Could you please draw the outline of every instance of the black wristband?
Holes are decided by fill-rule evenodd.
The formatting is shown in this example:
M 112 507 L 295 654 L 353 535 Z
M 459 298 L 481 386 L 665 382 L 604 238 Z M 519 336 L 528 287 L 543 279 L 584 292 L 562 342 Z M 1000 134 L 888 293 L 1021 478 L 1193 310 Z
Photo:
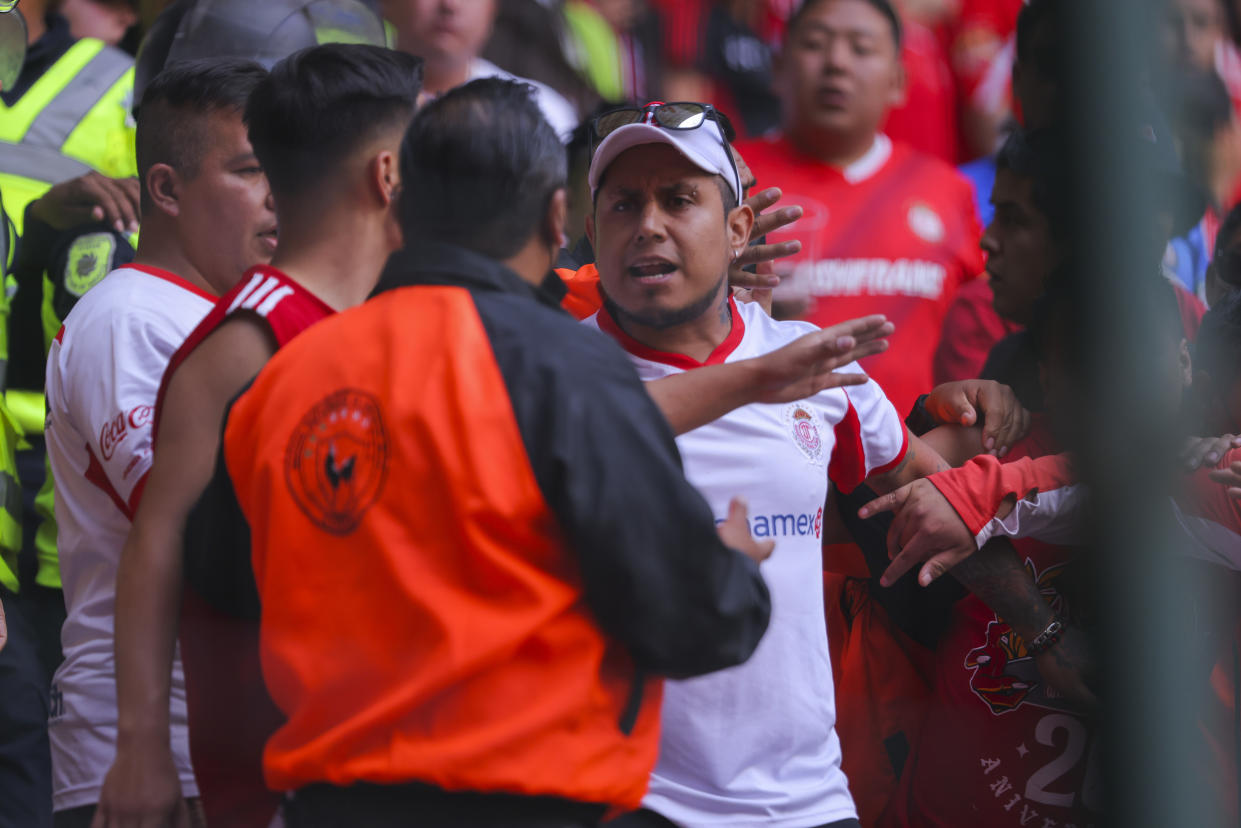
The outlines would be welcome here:
M 915 436 L 920 437 L 942 424 L 926 409 L 926 404 L 929 394 L 923 394 L 918 397 L 913 407 L 905 419 L 905 424 Z

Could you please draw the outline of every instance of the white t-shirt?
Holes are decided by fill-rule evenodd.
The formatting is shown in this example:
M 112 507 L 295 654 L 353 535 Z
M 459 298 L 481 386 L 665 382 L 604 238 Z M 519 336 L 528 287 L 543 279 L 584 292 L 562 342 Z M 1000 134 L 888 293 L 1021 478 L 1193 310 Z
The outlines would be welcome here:
M 116 754 L 117 707 L 113 645 L 116 578 L 120 555 L 152 458 L 152 415 L 160 382 L 171 356 L 213 305 L 213 298 L 175 275 L 134 264 L 114 271 L 83 296 L 70 313 L 49 351 L 46 382 L 47 411 L 46 442 L 55 484 L 59 563 L 68 615 L 61 632 L 65 660 L 54 676 L 49 733 L 53 765 L 53 802 L 56 811 L 97 803 L 104 777 Z M 173 751 L 185 796 L 197 796 L 197 786 L 190 766 L 184 683 L 179 658 L 173 664 L 171 718 Z
M 748 500 L 750 530 L 756 538 L 776 540 L 775 552 L 761 567 L 773 600 L 770 624 L 754 655 L 743 665 L 685 681 L 665 682 L 660 753 L 644 805 L 681 825 L 778 826 L 801 828 L 857 817 L 841 765 L 841 749 L 835 730 L 834 691 L 824 616 L 821 535 L 829 477 L 849 491 L 871 473 L 892 468 L 906 453 L 904 424 L 875 382 L 862 385 L 830 390 L 793 404 L 753 404 L 676 438 L 687 476 L 710 504 L 718 522 L 724 519 L 733 496 Z M 772 320 L 757 304 L 734 305 L 732 334 L 710 357 L 707 364 L 751 358 L 770 352 L 815 329 L 809 323 Z M 682 355 L 660 354 L 627 338 L 603 312 L 585 321 L 616 337 L 629 353 L 642 380 L 654 380 L 698 365 Z M 854 364 L 840 370 L 861 371 Z
M 535 89 L 537 102 L 543 114 L 562 141 L 567 143 L 579 123 L 579 117 L 573 105 L 557 91 L 541 82 L 513 75 L 494 64 L 481 58 L 476 58 L 471 62 L 469 80 L 492 77 L 499 77 L 529 84 Z

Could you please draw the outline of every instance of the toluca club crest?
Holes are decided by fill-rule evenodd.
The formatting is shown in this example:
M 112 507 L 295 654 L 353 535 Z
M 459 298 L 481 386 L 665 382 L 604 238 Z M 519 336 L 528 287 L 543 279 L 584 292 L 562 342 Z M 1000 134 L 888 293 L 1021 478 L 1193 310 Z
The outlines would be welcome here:
M 823 460 L 823 442 L 817 419 L 810 409 L 800 404 L 793 404 L 786 409 L 785 418 L 790 429 L 793 440 L 808 460 L 820 464 Z

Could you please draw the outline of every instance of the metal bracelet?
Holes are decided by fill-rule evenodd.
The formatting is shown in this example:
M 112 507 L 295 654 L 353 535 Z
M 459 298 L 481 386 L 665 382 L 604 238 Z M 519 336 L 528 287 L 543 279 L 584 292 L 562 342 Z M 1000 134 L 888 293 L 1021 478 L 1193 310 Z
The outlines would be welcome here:
M 1049 649 L 1059 641 L 1064 631 L 1064 625 L 1059 618 L 1053 618 L 1046 628 L 1028 644 L 1027 648 L 1030 655 L 1036 657 Z

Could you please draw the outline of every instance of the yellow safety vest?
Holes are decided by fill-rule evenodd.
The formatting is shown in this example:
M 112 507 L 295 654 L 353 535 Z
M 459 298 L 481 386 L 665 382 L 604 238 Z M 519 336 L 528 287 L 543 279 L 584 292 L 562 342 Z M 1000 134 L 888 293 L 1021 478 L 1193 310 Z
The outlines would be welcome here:
M 18 235 L 22 233 L 25 207 L 53 185 L 94 170 L 111 177 L 136 176 L 135 127 L 131 113 L 133 89 L 133 61 L 128 55 L 95 39 L 82 39 L 73 44 L 11 107 L 0 101 L 0 190 L 4 207 Z M 43 395 L 31 392 L 10 392 L 7 401 L 21 433 L 41 433 L 44 416 Z M 41 318 L 45 341 L 56 334 L 60 324 L 51 306 L 50 291 L 45 279 Z
M 54 185 L 94 170 L 110 177 L 136 177 L 135 126 L 132 116 L 133 62 L 128 55 L 95 39 L 82 39 L 73 44 L 11 107 L 0 102 L 0 199 L 19 236 L 22 231 L 25 207 Z M 10 465 L 16 482 L 12 451 L 21 435 L 42 433 L 45 408 L 43 394 L 31 391 L 7 391 L 0 430 L 0 487 L 5 486 Z M 47 480 L 35 503 L 41 520 L 36 539 L 39 564 L 36 581 L 44 586 L 60 587 L 50 469 Z M 21 486 L 11 498 L 0 490 L 0 552 L 4 549 L 10 499 L 17 503 L 17 541 L 20 548 Z M 60 324 L 51 306 L 51 288 L 45 275 L 41 319 L 46 338 L 54 336 Z M 0 583 L 10 586 L 5 567 L 0 569 Z M 6 292 L 3 311 L 7 320 L 8 297 Z M 1 356 L 7 361 L 7 340 Z
M 0 190 L 3 194 L 3 206 L 21 235 L 25 208 L 54 184 L 82 175 L 93 169 L 112 178 L 136 176 L 135 129 L 131 112 L 133 89 L 133 64 L 128 55 L 95 39 L 78 40 L 11 107 L 0 102 Z

